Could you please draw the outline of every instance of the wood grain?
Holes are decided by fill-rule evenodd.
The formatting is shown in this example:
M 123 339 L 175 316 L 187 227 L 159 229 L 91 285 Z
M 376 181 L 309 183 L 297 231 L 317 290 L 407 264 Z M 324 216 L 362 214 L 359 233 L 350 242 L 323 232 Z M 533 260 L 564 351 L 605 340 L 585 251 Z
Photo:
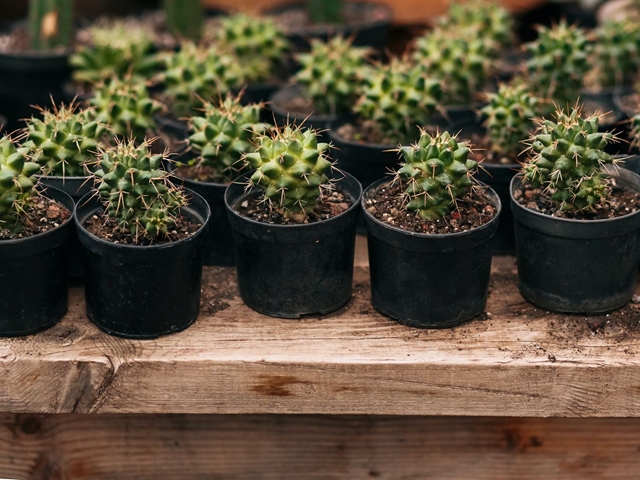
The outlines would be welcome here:
M 205 274 L 201 316 L 187 331 L 151 341 L 124 340 L 103 334 L 85 317 L 82 289 L 72 288 L 70 312 L 59 325 L 43 333 L 25 338 L 0 340 L 0 411 L 23 413 L 180 413 L 253 414 L 272 413 L 327 414 L 614 417 L 640 417 L 640 305 L 630 305 L 621 314 L 592 318 L 548 314 L 526 303 L 515 288 L 515 259 L 495 257 L 487 314 L 455 329 L 428 331 L 401 326 L 376 312 L 370 304 L 368 273 L 363 243 L 359 242 L 354 282 L 354 299 L 340 311 L 323 317 L 311 317 L 298 321 L 268 318 L 245 307 L 238 295 L 233 269 L 207 268 Z
M 640 419 L 545 419 L 417 417 L 241 416 L 145 415 L 0 415 L 0 478 L 27 480 L 180 479 L 390 479 L 466 479 L 483 480 L 506 479 L 637 479 L 640 468 Z

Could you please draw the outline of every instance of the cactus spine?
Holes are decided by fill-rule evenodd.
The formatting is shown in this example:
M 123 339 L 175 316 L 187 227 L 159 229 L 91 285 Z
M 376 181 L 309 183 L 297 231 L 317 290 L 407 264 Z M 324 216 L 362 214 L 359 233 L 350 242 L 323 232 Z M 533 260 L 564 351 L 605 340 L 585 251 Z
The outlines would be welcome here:
M 428 220 L 438 220 L 452 211 L 456 205 L 456 200 L 468 193 L 473 185 L 472 176 L 477 167 L 477 162 L 468 159 L 470 148 L 466 143 L 460 142 L 453 136 L 446 131 L 432 136 L 427 131 L 422 131 L 418 142 L 410 146 L 405 146 L 400 148 L 403 158 L 403 165 L 397 172 L 397 176 L 406 187 L 404 194 L 407 199 L 407 210 L 416 213 L 422 218 Z
M 73 26 L 73 0 L 30 0 L 29 5 L 29 24 L 31 48 L 35 50 L 42 50 L 54 48 L 60 46 L 69 46 L 71 41 Z
M 204 13 L 202 4 L 202 0 L 163 0 L 163 7 L 166 15 L 167 23 L 170 31 L 178 38 L 195 40 L 199 39 L 202 33 L 204 20 Z
M 342 0 L 307 0 L 308 14 L 309 18 L 312 23 L 324 23 L 335 24 L 343 22 L 343 4 Z

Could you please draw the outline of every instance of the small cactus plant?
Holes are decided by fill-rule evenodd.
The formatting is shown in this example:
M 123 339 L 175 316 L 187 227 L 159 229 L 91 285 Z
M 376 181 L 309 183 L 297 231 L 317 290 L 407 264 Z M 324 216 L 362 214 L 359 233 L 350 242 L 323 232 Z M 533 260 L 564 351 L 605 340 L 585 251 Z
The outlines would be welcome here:
M 5 135 L 0 140 L 0 230 L 6 230 L 13 234 L 20 233 L 23 227 L 19 221 L 20 215 L 28 208 L 29 202 L 34 194 L 34 187 L 36 183 L 35 174 L 40 171 L 40 166 L 36 163 L 27 161 L 27 156 L 24 148 L 17 149 L 11 138 Z
M 551 201 L 563 211 L 576 211 L 593 209 L 596 205 L 607 201 L 609 194 L 603 170 L 604 165 L 614 163 L 614 158 L 603 150 L 611 142 L 617 140 L 613 134 L 598 132 L 598 115 L 583 117 L 580 107 L 576 106 L 568 113 L 562 110 L 557 110 L 555 120 L 540 120 L 538 130 L 531 138 L 531 157 L 523 167 L 524 178 L 535 188 L 542 188 L 549 193 Z
M 245 72 L 245 77 L 248 82 L 259 82 L 268 80 L 277 73 L 277 69 L 289 47 L 289 42 L 284 34 L 271 19 L 255 17 L 244 14 L 236 14 L 222 19 L 216 38 L 218 45 L 224 50 L 232 52 L 239 60 Z
M 403 143 L 409 141 L 417 136 L 419 130 L 417 125 L 426 126 L 438 109 L 438 105 L 441 98 L 441 90 L 440 83 L 436 80 L 427 78 L 419 68 L 404 60 L 394 59 L 390 65 L 379 65 L 372 70 L 366 79 L 363 93 L 355 105 L 354 110 L 362 119 L 373 123 L 388 143 Z
M 97 190 L 105 206 L 106 213 L 117 222 L 124 232 L 132 235 L 137 242 L 141 238 L 156 240 L 167 239 L 181 208 L 188 204 L 184 191 L 169 182 L 169 173 L 163 169 L 162 164 L 167 155 L 158 154 L 154 155 L 150 151 L 151 142 L 147 141 L 137 144 L 133 140 L 117 141 L 115 146 L 100 150 L 99 156 L 99 166 L 95 174 L 99 180 Z
M 486 118 L 484 125 L 487 129 L 487 136 L 490 142 L 491 150 L 509 163 L 515 163 L 515 160 L 524 148 L 522 142 L 529 138 L 534 128 L 534 118 L 537 114 L 540 103 L 538 98 L 530 94 L 526 85 L 522 84 L 500 84 L 498 92 L 488 95 L 488 104 L 480 111 Z
M 538 39 L 526 46 L 531 57 L 527 64 L 529 87 L 532 93 L 541 98 L 548 99 L 564 108 L 575 103 L 579 97 L 585 75 L 591 67 L 588 60 L 592 47 L 585 31 L 575 26 L 571 26 L 564 21 L 550 28 L 540 26 Z
M 407 200 L 406 207 L 408 211 L 417 213 L 421 218 L 434 221 L 439 219 L 453 211 L 456 206 L 456 200 L 462 197 L 470 191 L 473 185 L 472 176 L 477 168 L 477 163 L 469 158 L 470 149 L 467 143 L 458 141 L 456 137 L 445 131 L 434 135 L 422 130 L 419 140 L 411 146 L 404 146 L 399 149 L 403 158 L 403 164 L 397 172 L 397 176 L 406 187 L 404 194 Z
M 286 126 L 268 135 L 262 136 L 254 153 L 245 154 L 244 158 L 256 170 L 250 178 L 250 185 L 264 189 L 264 195 L 271 205 L 284 216 L 296 220 L 302 220 L 312 211 L 321 195 L 323 186 L 327 187 L 331 184 L 327 174 L 332 167 L 332 163 L 327 153 L 331 147 L 326 143 L 319 143 L 317 134 L 314 130 L 291 126 Z
M 54 48 L 60 46 L 67 47 L 70 45 L 73 28 L 73 0 L 30 0 L 29 5 L 29 29 L 31 48 L 35 50 L 41 50 Z
M 188 164 L 202 170 L 209 169 L 209 173 L 198 179 L 205 181 L 220 178 L 225 182 L 233 180 L 245 165 L 243 161 L 244 156 L 254 150 L 259 137 L 263 135 L 270 126 L 260 121 L 260 112 L 263 105 L 259 104 L 242 105 L 239 97 L 226 96 L 227 98 L 216 103 L 205 102 L 202 114 L 189 118 L 189 126 L 191 134 L 188 138 L 188 145 L 197 157 Z
M 359 91 L 368 70 L 366 62 L 371 51 L 367 48 L 354 47 L 351 40 L 337 36 L 326 42 L 317 39 L 311 40 L 311 52 L 297 55 L 301 68 L 295 75 L 295 80 L 304 87 L 306 93 L 313 101 L 314 106 L 318 113 L 333 114 L 342 114 L 350 111 L 360 91 Z
M 77 111 L 76 105 L 55 107 L 51 110 L 42 109 L 42 118 L 32 117 L 27 123 L 24 135 L 25 139 L 23 146 L 29 149 L 29 154 L 33 161 L 41 165 L 43 175 L 70 177 L 86 175 L 86 168 L 93 160 L 99 144 L 105 132 L 105 126 L 94 120 L 88 110 Z
M 640 147 L 640 113 L 631 118 L 631 134 L 630 132 L 631 140 L 631 146 L 636 148 Z
M 175 35 L 183 39 L 198 40 L 202 33 L 204 18 L 203 4 L 201 0 L 163 0 L 162 2 L 166 17 L 169 30 Z
M 115 77 L 98 85 L 94 92 L 94 97 L 89 101 L 92 108 L 89 112 L 96 121 L 108 127 L 108 135 L 113 138 L 125 138 L 132 137 L 138 141 L 143 141 L 146 135 L 153 132 L 157 127 L 154 117 L 162 108 L 159 102 L 152 99 L 146 86 L 143 82 L 134 82 L 129 79 L 121 80 Z
M 597 83 L 600 87 L 609 87 L 627 85 L 631 84 L 640 71 L 640 25 L 636 20 L 626 19 L 619 21 L 608 21 L 595 30 L 594 59 L 593 63 L 598 76 Z

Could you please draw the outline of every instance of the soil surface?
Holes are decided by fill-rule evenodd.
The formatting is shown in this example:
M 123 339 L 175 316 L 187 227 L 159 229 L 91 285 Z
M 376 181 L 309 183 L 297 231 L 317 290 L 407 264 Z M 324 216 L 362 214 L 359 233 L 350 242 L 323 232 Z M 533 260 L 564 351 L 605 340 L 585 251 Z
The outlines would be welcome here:
M 381 146 L 389 146 L 389 148 L 393 148 L 400 143 L 397 139 L 389 138 L 375 122 L 366 120 L 359 120 L 354 123 L 346 123 L 338 128 L 336 132 L 340 137 L 348 141 L 363 144 L 369 144 Z M 435 134 L 446 129 L 441 126 L 435 124 L 424 127 L 429 133 Z M 418 140 L 418 133 L 415 140 Z M 408 144 L 408 141 L 403 144 Z
M 308 97 L 303 97 L 295 96 L 297 97 L 285 98 L 277 106 L 299 117 L 303 116 L 305 117 L 314 114 L 323 115 L 326 113 L 317 111 L 312 99 Z
M 26 23 L 20 23 L 12 30 L 6 33 L 0 34 L 0 53 L 19 53 L 34 52 L 31 47 L 29 34 Z M 68 48 L 61 46 L 47 51 L 48 52 L 65 52 Z
M 0 229 L 0 240 L 11 240 L 25 238 L 47 232 L 59 226 L 66 221 L 70 217 L 71 213 L 65 206 L 56 201 L 40 195 L 36 195 L 33 199 L 25 215 L 21 216 L 19 221 L 22 225 L 23 229 L 20 233 L 13 235 L 7 230 Z
M 490 143 L 486 135 L 479 133 L 474 133 L 469 136 L 459 135 L 461 140 L 470 142 L 472 149 L 470 156 L 473 160 L 479 163 L 487 163 L 497 165 L 513 165 L 518 166 L 518 163 L 523 162 L 526 158 L 526 154 L 523 155 L 522 153 L 514 158 L 513 156 L 505 156 L 492 151 Z M 523 143 L 522 148 L 523 152 L 527 147 Z
M 607 178 L 608 187 L 610 194 L 610 198 L 608 203 L 595 206 L 593 211 L 563 211 L 555 204 L 551 202 L 550 195 L 539 188 L 536 189 L 529 185 L 524 185 L 523 189 L 516 190 L 514 194 L 516 201 L 527 208 L 542 213 L 559 218 L 573 219 L 578 220 L 600 220 L 621 217 L 636 212 L 640 207 L 640 193 L 620 186 L 615 178 Z
M 352 204 L 351 200 L 347 195 L 343 193 L 339 186 L 334 186 L 330 191 L 325 190 L 322 196 L 318 201 L 316 207 L 313 212 L 308 213 L 305 217 L 301 219 L 286 217 L 276 210 L 270 202 L 266 201 L 262 193 L 256 196 L 252 196 L 241 203 L 237 210 L 242 215 L 253 220 L 265 223 L 283 225 L 291 225 L 315 223 L 335 217 L 346 211 Z
M 203 166 L 195 165 L 193 166 L 181 166 L 174 171 L 174 172 L 178 177 L 198 182 L 218 184 L 229 184 L 231 180 L 218 172 L 214 169 L 208 166 Z
M 640 113 L 640 94 L 634 94 L 625 95 L 620 98 L 621 103 L 628 115 L 631 116 Z
M 336 25 L 332 24 L 312 23 L 304 6 L 300 6 L 291 8 L 281 12 L 270 15 L 278 26 L 286 33 L 290 34 L 292 33 L 303 34 L 307 33 L 310 28 L 315 31 L 322 30 L 332 30 L 336 29 Z M 344 4 L 344 25 L 351 26 L 356 26 L 375 22 L 387 19 L 387 10 L 381 7 L 361 9 L 357 4 L 349 2 Z
M 486 224 L 495 217 L 496 211 L 483 189 L 479 187 L 472 189 L 470 193 L 456 201 L 456 208 L 450 213 L 437 221 L 425 220 L 416 213 L 407 211 L 405 207 L 408 199 L 403 195 L 405 189 L 401 183 L 397 181 L 392 184 L 388 184 L 378 189 L 375 196 L 364 200 L 367 211 L 380 221 L 407 231 L 425 234 L 448 234 L 468 231 Z

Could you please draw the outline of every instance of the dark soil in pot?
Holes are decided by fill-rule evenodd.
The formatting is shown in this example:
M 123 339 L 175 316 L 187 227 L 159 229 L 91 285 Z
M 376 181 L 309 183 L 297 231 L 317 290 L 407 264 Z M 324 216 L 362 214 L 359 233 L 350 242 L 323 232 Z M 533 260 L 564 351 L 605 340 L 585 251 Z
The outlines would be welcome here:
M 298 318 L 303 315 L 326 314 L 339 308 L 351 299 L 356 225 L 362 189 L 356 179 L 346 173 L 335 185 L 343 197 L 342 204 L 331 205 L 332 196 L 328 196 L 324 206 L 329 209 L 319 221 L 302 224 L 276 224 L 255 220 L 264 215 L 273 221 L 268 212 L 261 213 L 256 207 L 263 192 L 255 191 L 246 192 L 243 184 L 247 178 L 230 185 L 225 196 L 225 202 L 230 223 L 234 232 L 238 281 L 241 297 L 250 308 L 265 314 L 282 318 Z M 341 178 L 340 174 L 334 172 L 334 178 Z
M 309 40 L 317 38 L 326 41 L 330 38 L 339 35 L 346 37 L 354 37 L 353 45 L 362 46 L 370 46 L 378 50 L 383 50 L 386 44 L 387 37 L 393 18 L 393 12 L 390 7 L 381 4 L 360 2 L 345 2 L 344 9 L 344 16 L 345 22 L 341 24 L 314 24 L 310 22 L 307 12 L 307 8 L 304 2 L 295 2 L 268 10 L 264 13 L 271 16 L 278 25 L 286 34 L 296 49 L 304 51 L 310 48 Z
M 209 207 L 204 199 L 189 191 L 190 205 L 182 210 L 182 224 L 190 224 L 187 228 L 191 235 L 181 234 L 181 240 L 166 243 L 146 246 L 112 242 L 89 232 L 104 225 L 104 221 L 96 221 L 95 217 L 102 214 L 104 208 L 96 197 L 86 196 L 79 202 L 75 220 L 83 247 L 85 275 L 85 292 L 88 317 L 107 333 L 127 338 L 145 339 L 183 330 L 192 324 L 198 317 L 201 287 L 203 246 L 210 217 Z
M 511 202 L 515 220 L 515 232 L 518 263 L 518 285 L 521 293 L 528 301 L 541 308 L 556 312 L 596 314 L 611 311 L 623 306 L 631 299 L 634 292 L 640 256 L 640 245 L 638 231 L 640 224 L 640 176 L 624 169 L 609 169 L 611 185 L 614 189 L 611 206 L 600 208 L 597 215 L 590 215 L 583 218 L 561 218 L 550 214 L 559 215 L 563 213 L 554 209 L 545 211 L 550 204 L 535 194 L 523 189 L 520 177 L 514 177 L 511 184 Z
M 491 189 L 481 190 L 457 202 L 459 208 L 437 222 L 430 222 L 404 210 L 400 184 L 389 186 L 389 179 L 380 179 L 365 191 L 362 204 L 368 231 L 368 241 L 373 305 L 379 311 L 405 325 L 423 328 L 447 328 L 464 322 L 483 312 L 487 301 L 492 252 L 492 240 L 497 228 L 501 207 L 499 198 Z
M 34 235 L 11 239 L 0 239 L 0 263 L 2 267 L 0 277 L 0 336 L 16 336 L 32 334 L 50 327 L 59 321 L 68 309 L 67 242 L 71 231 L 74 202 L 68 195 L 51 187 L 43 189 L 43 197 L 37 201 L 39 205 L 31 215 L 31 226 L 24 229 Z

